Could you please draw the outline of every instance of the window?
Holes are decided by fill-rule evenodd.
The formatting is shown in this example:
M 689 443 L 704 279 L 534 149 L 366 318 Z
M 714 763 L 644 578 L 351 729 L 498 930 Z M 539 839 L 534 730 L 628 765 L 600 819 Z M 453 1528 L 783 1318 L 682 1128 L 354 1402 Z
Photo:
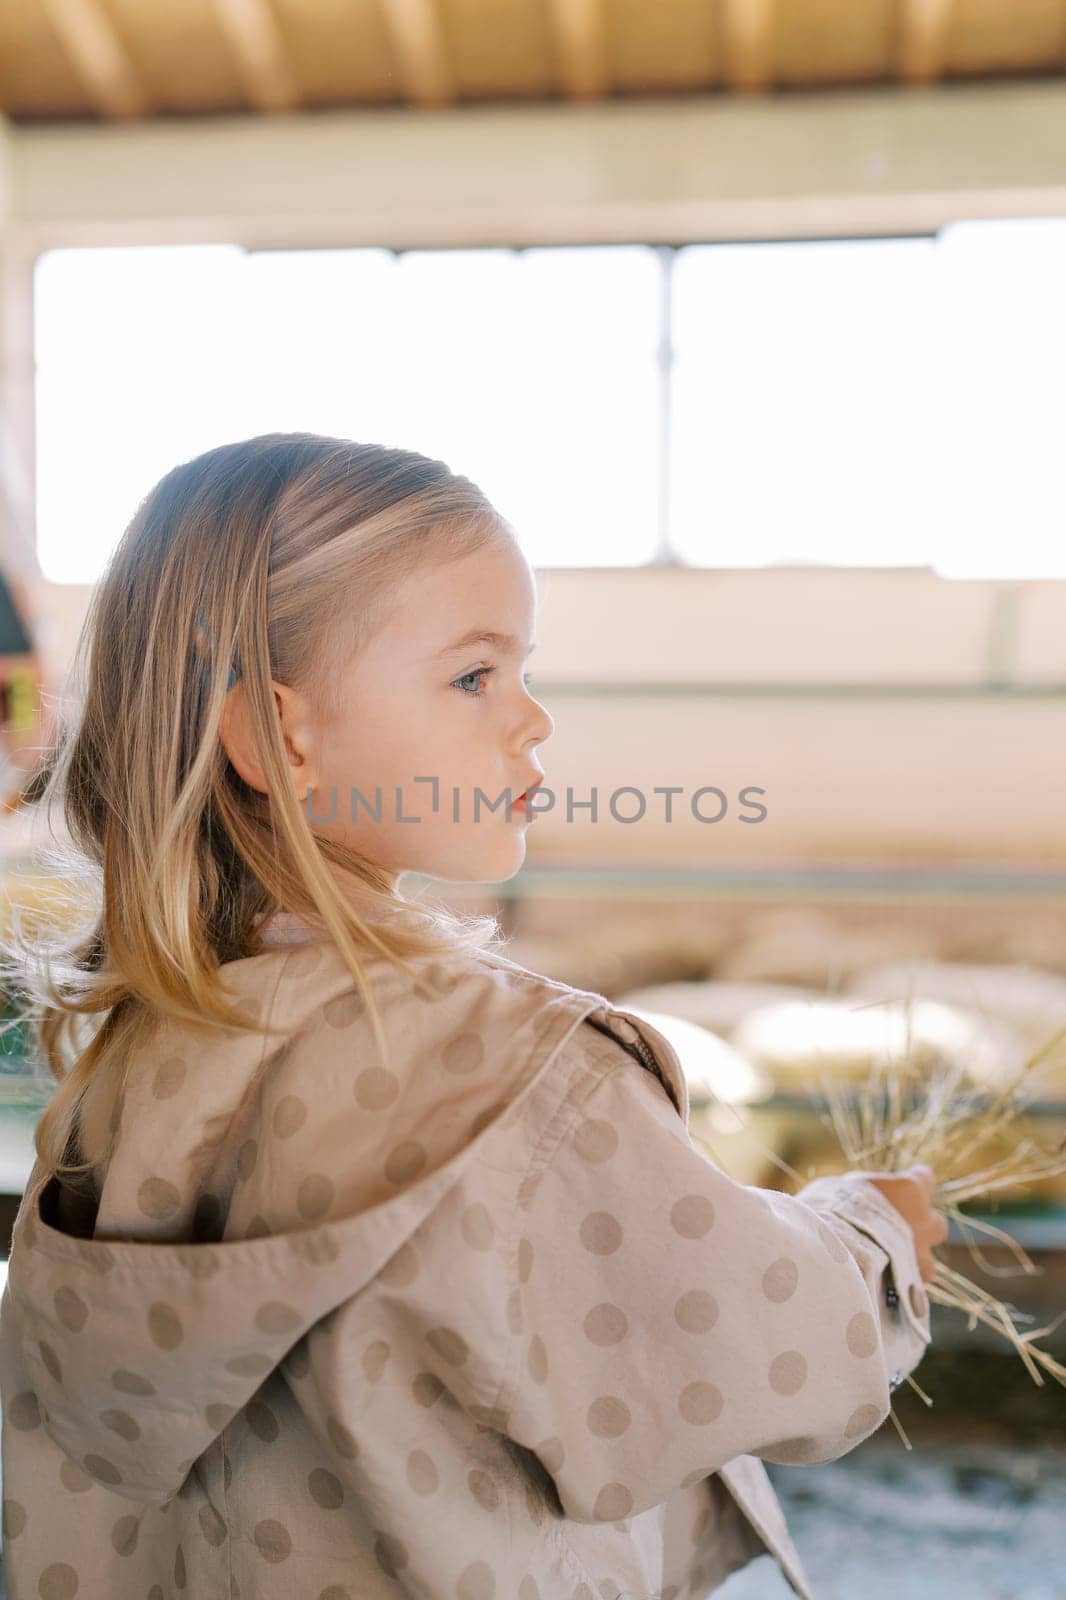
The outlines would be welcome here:
M 714 568 L 789 563 L 859 566 L 926 565 L 952 577 L 1066 576 L 1066 460 L 1061 375 L 1066 365 L 1066 220 L 956 223 L 934 237 L 731 245 L 546 247 L 533 249 L 245 251 L 235 246 L 51 250 L 36 270 L 38 537 L 43 572 L 57 581 L 93 582 L 142 495 L 174 464 L 218 443 L 266 431 L 303 429 L 418 449 L 476 480 L 514 526 L 533 565 L 632 565 L 664 557 Z
M 713 566 L 756 566 L 776 561 L 854 566 L 930 565 L 946 577 L 1066 576 L 1066 456 L 1062 373 L 1066 368 L 1066 220 L 954 224 L 930 239 L 846 241 L 685 248 L 678 253 L 673 284 L 675 365 L 671 529 L 680 559 Z
M 93 582 L 143 494 L 174 464 L 216 444 L 272 430 L 306 430 L 417 449 L 475 480 L 512 524 L 534 565 L 629 564 L 649 559 L 657 543 L 657 353 L 660 272 L 654 251 L 644 247 L 389 252 L 376 249 L 248 253 L 234 246 L 55 250 L 39 258 L 35 286 L 37 338 L 38 545 L 44 575 L 60 581 Z

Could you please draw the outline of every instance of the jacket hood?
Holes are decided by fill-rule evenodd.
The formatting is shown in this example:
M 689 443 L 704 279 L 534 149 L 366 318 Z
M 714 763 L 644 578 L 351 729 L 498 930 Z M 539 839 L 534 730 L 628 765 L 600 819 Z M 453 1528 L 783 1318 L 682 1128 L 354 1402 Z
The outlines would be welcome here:
M 314 1324 L 381 1274 L 502 1123 L 518 1120 L 521 1103 L 561 1045 L 587 1014 L 612 1009 L 604 997 L 541 978 L 495 954 L 438 959 L 427 969 L 433 1013 L 413 1013 L 410 980 L 386 967 L 374 990 L 415 1118 L 435 1115 L 423 1046 L 431 1035 L 469 1040 L 475 1031 L 502 1044 L 507 1089 L 449 1141 L 437 1163 L 363 1209 L 307 1225 L 303 1216 L 254 1236 L 231 1236 L 231 1198 L 250 1150 L 271 1140 L 259 1088 L 270 1063 L 292 1057 L 306 1077 L 321 1064 L 323 1032 L 329 1035 L 330 1053 L 352 1074 L 371 1036 L 351 976 L 330 943 L 276 951 L 226 965 L 228 989 L 249 999 L 269 992 L 271 1025 L 284 1017 L 286 1037 L 196 1035 L 171 1027 L 127 1081 L 119 1136 L 96 1200 L 81 1201 L 36 1162 L 14 1225 L 8 1280 L 0 1307 L 5 1418 L 14 1428 L 40 1425 L 90 1477 L 134 1501 L 163 1504 L 178 1491 L 192 1464 L 259 1388 L 265 1377 Z M 453 1100 L 465 1090 L 461 1074 L 446 1085 Z M 158 1098 L 181 1078 L 181 1091 Z M 139 1115 L 138 1092 L 150 1110 Z

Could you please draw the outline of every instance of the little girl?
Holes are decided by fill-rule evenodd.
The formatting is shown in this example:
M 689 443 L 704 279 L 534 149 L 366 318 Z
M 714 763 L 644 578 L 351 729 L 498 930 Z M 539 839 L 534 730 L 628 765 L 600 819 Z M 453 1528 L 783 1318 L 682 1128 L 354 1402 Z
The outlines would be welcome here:
M 505 958 L 497 925 L 404 896 L 402 874 L 496 883 L 519 871 L 552 718 L 530 693 L 523 667 L 535 643 L 535 580 L 511 529 L 470 482 L 420 454 L 310 435 L 269 435 L 213 450 L 170 471 L 140 506 L 94 595 L 78 658 L 85 674 L 48 781 L 72 844 L 65 871 L 80 890 L 63 925 L 10 941 L 6 972 L 25 995 L 54 1091 L 36 1130 L 36 1163 L 18 1214 L 0 1320 L 4 1562 L 9 1600 L 395 1600 L 676 1600 L 707 1595 L 752 1557 L 769 1551 L 798 1595 L 812 1594 L 762 1462 L 817 1463 L 838 1459 L 877 1429 L 930 1340 L 926 1281 L 947 1223 L 930 1209 L 931 1173 L 820 1178 L 793 1197 L 735 1182 L 691 1142 L 685 1070 L 665 1037 L 601 995 L 542 978 Z

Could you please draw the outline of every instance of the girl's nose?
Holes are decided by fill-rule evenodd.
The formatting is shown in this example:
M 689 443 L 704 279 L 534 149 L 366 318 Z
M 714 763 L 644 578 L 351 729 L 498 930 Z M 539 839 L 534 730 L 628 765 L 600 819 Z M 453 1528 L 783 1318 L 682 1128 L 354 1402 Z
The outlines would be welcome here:
M 552 716 L 540 702 L 533 700 L 535 734 L 533 736 L 533 742 L 542 743 L 552 736 L 555 726 Z

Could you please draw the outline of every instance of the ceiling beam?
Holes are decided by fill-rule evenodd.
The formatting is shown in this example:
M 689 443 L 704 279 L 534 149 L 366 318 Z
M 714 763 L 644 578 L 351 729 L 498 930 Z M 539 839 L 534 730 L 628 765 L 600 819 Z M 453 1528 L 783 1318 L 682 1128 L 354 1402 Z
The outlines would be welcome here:
M 953 0 L 900 0 L 898 73 L 901 79 L 908 84 L 923 85 L 935 83 L 942 75 L 949 27 L 953 10 Z
M 430 107 L 448 104 L 455 99 L 455 86 L 449 66 L 437 0 L 379 0 L 381 13 L 390 39 L 401 94 L 415 105 Z
M 226 38 L 249 99 L 256 107 L 264 111 L 290 110 L 297 105 L 300 97 L 276 20 L 268 0 L 213 0 L 215 15 Z
M 738 92 L 760 92 L 770 87 L 772 75 L 772 52 L 775 11 L 774 0 L 720 0 L 719 11 L 720 35 L 724 64 L 724 76 L 729 89 Z
M 604 50 L 604 23 L 601 0 L 549 0 L 549 10 L 562 86 L 568 99 L 578 101 L 602 98 L 607 92 L 607 77 Z
M 108 117 L 117 119 L 141 116 L 149 110 L 148 101 L 133 63 L 109 17 L 97 0 L 41 0 L 42 9 L 97 108 Z

